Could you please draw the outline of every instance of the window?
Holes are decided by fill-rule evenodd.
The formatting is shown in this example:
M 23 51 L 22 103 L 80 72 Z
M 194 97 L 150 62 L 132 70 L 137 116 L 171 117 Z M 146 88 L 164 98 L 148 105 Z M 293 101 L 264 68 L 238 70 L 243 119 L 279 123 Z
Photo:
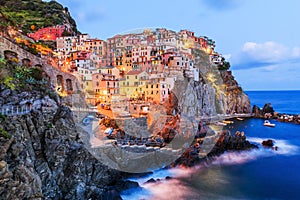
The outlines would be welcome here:
M 135 76 L 135 79 L 137 79 L 137 76 Z

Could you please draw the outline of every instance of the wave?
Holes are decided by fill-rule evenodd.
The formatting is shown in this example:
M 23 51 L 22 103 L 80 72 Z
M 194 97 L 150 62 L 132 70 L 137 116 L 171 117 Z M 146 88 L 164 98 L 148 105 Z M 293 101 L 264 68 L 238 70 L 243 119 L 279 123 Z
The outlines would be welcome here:
M 271 139 L 271 140 L 275 141 L 274 147 L 275 146 L 279 147 L 276 151 L 271 148 L 267 148 L 260 146 L 259 149 L 253 149 L 249 151 L 233 152 L 226 152 L 220 156 L 216 157 L 214 161 L 211 163 L 214 165 L 232 165 L 241 164 L 263 157 L 268 157 L 278 155 L 284 155 L 288 156 L 291 155 L 295 155 L 299 153 L 299 147 L 295 145 L 289 143 L 289 141 L 270 138 L 268 138 L 249 137 L 247 141 L 261 145 L 261 143 L 265 140 Z
M 193 176 L 193 175 L 201 170 L 211 166 L 215 166 L 236 165 L 245 163 L 254 160 L 265 157 L 269 157 L 279 155 L 286 155 L 286 156 L 299 154 L 299 147 L 295 145 L 291 144 L 287 141 L 283 140 L 269 138 L 247 137 L 248 140 L 253 143 L 259 144 L 260 147 L 257 149 L 253 149 L 248 151 L 232 152 L 226 152 L 219 156 L 214 158 L 210 164 L 203 164 L 197 165 L 193 167 L 179 167 L 168 169 L 164 169 L 155 171 L 151 174 L 143 177 L 130 179 L 130 180 L 138 182 L 141 188 L 122 194 L 121 196 L 124 200 L 135 199 L 159 199 L 163 200 L 174 199 L 193 199 L 199 195 L 199 191 L 195 191 L 190 187 L 186 186 L 185 183 L 180 180 L 183 178 L 185 179 Z M 275 145 L 279 149 L 276 151 L 269 148 L 265 148 L 261 146 L 262 141 L 266 140 L 271 139 L 275 141 Z M 152 183 L 146 183 L 147 179 L 148 180 L 152 178 L 159 181 Z M 174 178 L 169 180 L 164 179 L 168 176 Z M 221 178 L 218 183 L 222 183 L 223 179 Z
M 154 183 L 144 183 L 140 186 L 143 188 L 133 190 L 131 191 L 126 191 L 125 193 L 121 194 L 122 199 L 126 200 L 137 199 L 158 199 L 162 200 L 177 199 L 188 199 L 193 196 L 197 195 L 196 191 L 193 191 L 190 187 L 186 185 L 181 181 L 177 179 L 165 180 L 166 179 L 159 181 L 158 181 Z M 169 170 L 161 170 L 162 173 L 166 173 L 169 174 Z M 191 174 L 188 171 L 187 174 Z
M 289 141 L 285 140 L 276 139 L 270 138 L 264 138 L 252 137 L 248 137 L 247 140 L 254 143 L 260 144 L 265 140 L 271 139 L 271 140 L 275 141 L 274 146 L 277 146 L 278 148 L 278 150 L 276 151 L 271 151 L 275 154 L 286 155 L 294 155 L 299 154 L 299 146 L 294 145 L 289 143 Z

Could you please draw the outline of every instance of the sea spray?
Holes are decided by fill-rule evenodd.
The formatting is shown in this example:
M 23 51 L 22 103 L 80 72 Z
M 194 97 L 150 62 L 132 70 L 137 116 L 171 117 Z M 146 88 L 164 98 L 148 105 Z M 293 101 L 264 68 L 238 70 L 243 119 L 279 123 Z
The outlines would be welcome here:
M 138 182 L 141 188 L 128 191 L 126 191 L 122 194 L 122 198 L 125 199 L 197 199 L 199 195 L 213 198 L 218 197 L 217 194 L 205 192 L 206 191 L 194 191 L 193 187 L 188 187 L 186 182 L 182 180 L 191 180 L 193 176 L 197 176 L 201 173 L 202 180 L 207 185 L 213 185 L 221 190 L 222 185 L 229 184 L 225 175 L 220 172 L 215 175 L 216 170 L 211 171 L 206 169 L 221 166 L 240 165 L 261 158 L 286 155 L 286 156 L 299 154 L 299 147 L 290 143 L 289 141 L 269 138 L 247 137 L 248 140 L 259 145 L 265 140 L 270 139 L 274 140 L 278 150 L 276 151 L 271 148 L 266 148 L 261 146 L 257 149 L 253 149 L 248 151 L 238 151 L 226 152 L 220 156 L 211 158 L 211 162 L 205 162 L 192 167 L 184 167 L 180 166 L 175 168 L 158 170 L 149 175 L 139 178 L 133 178 L 129 180 Z M 145 183 L 151 179 L 157 180 L 153 183 Z M 166 180 L 166 177 L 173 177 L 169 180 Z M 205 184 L 203 183 L 193 183 L 196 184 Z M 215 174 L 207 174 L 213 172 Z

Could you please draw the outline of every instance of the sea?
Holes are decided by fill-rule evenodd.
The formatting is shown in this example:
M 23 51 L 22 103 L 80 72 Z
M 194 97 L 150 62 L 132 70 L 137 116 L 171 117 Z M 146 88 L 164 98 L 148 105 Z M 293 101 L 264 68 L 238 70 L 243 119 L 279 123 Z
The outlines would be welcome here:
M 273 200 L 288 199 L 300 199 L 299 193 L 300 185 L 300 125 L 289 123 L 279 122 L 274 120 L 270 120 L 277 125 L 274 127 L 263 126 L 263 120 L 250 118 L 242 121 L 236 121 L 227 127 L 233 134 L 237 131 L 244 131 L 248 140 L 252 143 L 256 144 L 260 147 L 249 151 L 235 152 L 226 152 L 220 156 L 215 158 L 208 164 L 203 164 L 188 168 L 175 168 L 163 170 L 158 170 L 149 175 L 130 179 L 139 183 L 141 187 L 138 189 L 132 189 L 123 192 L 121 196 L 124 200 L 144 199 L 145 200 L 182 200 L 215 199 L 269 199 Z M 263 107 L 265 103 L 271 103 L 276 111 L 282 113 L 300 114 L 300 91 L 250 91 L 246 92 L 250 99 L 252 105 Z M 279 148 L 277 151 L 267 148 L 261 146 L 261 141 L 271 139 L 275 141 L 275 145 Z M 144 183 L 152 178 L 161 180 L 154 183 Z M 166 179 L 167 175 L 173 179 Z

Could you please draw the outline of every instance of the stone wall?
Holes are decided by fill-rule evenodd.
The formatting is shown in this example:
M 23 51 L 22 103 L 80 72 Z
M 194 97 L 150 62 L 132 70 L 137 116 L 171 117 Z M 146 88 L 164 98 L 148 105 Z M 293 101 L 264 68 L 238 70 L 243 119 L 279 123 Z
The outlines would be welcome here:
M 23 49 L 15 43 L 4 37 L 0 36 L 0 56 L 3 57 L 6 50 L 9 50 L 15 52 L 21 65 L 23 60 L 28 60 L 31 66 L 42 66 L 43 69 L 49 77 L 52 84 L 53 88 L 59 92 L 66 92 L 68 97 L 66 98 L 68 102 L 72 103 L 76 103 L 80 104 L 81 103 L 78 99 L 78 94 L 82 91 L 81 86 L 79 82 L 75 76 L 68 72 L 65 72 L 60 69 L 52 58 L 45 56 L 40 57 L 33 54 Z M 58 76 L 62 76 L 63 82 L 60 86 L 58 83 Z M 71 84 L 71 87 L 68 88 L 66 87 Z M 67 79 L 68 81 L 70 83 L 67 83 Z M 74 94 L 74 98 L 72 97 Z

